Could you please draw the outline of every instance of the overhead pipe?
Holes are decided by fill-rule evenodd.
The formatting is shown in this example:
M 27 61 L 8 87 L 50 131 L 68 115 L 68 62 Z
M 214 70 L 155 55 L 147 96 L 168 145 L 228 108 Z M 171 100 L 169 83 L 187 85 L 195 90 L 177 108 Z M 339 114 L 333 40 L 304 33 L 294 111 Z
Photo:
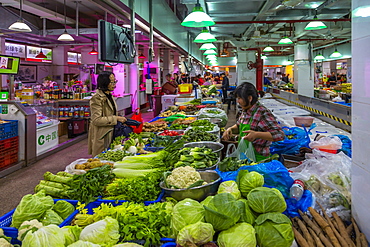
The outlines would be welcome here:
M 242 51 L 246 51 L 253 50 L 257 52 L 257 56 L 255 65 L 256 71 L 256 88 L 258 91 L 262 91 L 263 87 L 263 58 L 262 60 L 261 55 L 262 53 L 261 48 L 257 47 L 258 48 L 250 48 L 246 49 L 240 48 Z
M 313 20 L 311 19 L 309 20 L 275 20 L 267 21 L 269 20 L 261 21 L 220 21 L 216 22 L 216 24 L 214 25 L 221 24 L 228 24 L 232 25 L 237 24 L 252 24 L 256 23 L 265 24 L 284 23 L 293 23 L 310 22 Z M 349 22 L 352 20 L 350 19 L 344 18 L 346 19 L 318 19 L 314 21 L 331 22 Z

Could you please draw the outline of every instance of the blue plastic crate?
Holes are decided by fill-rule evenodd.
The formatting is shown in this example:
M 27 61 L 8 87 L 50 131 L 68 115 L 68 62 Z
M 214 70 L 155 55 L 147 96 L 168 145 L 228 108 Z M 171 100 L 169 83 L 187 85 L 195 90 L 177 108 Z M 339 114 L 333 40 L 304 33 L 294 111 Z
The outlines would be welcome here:
M 164 149 L 164 147 L 153 147 L 148 146 L 144 147 L 144 150 L 150 152 L 156 152 Z
M 177 246 L 176 242 L 166 242 L 168 243 L 164 243 L 161 247 L 176 247 Z
M 7 123 L 4 123 L 0 124 L 0 141 L 3 140 L 17 136 L 18 136 L 18 120 L 4 120 L 2 121 L 7 121 Z
M 14 227 L 10 227 L 12 221 L 12 217 L 14 213 L 15 209 L 13 209 L 13 210 L 0 217 L 0 228 L 2 228 L 4 232 L 5 235 L 12 238 L 11 243 L 14 244 L 21 244 L 21 242 L 17 240 L 18 234 L 18 229 Z M 70 203 L 75 206 L 77 205 L 78 201 L 76 200 L 55 199 L 54 199 L 54 203 L 55 203 L 60 200 L 64 200 Z M 71 217 L 70 216 L 66 218 L 59 226 L 62 227 L 66 225 L 69 225 L 73 218 L 67 224 L 67 220 Z M 75 210 L 74 214 L 76 212 Z

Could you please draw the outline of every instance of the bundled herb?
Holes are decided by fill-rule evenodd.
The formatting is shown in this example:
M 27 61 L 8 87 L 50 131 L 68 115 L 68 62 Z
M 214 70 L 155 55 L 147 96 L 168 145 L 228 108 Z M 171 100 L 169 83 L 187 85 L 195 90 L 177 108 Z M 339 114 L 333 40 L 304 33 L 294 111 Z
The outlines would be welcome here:
M 92 169 L 81 175 L 74 175 L 71 184 L 71 189 L 69 193 L 71 199 L 78 200 L 87 203 L 91 202 L 97 199 L 98 196 L 102 196 L 104 192 L 105 186 L 113 180 L 115 176 L 112 172 L 110 165 L 104 165 L 104 166 Z
M 104 153 L 101 153 L 97 155 L 98 158 L 102 160 L 117 162 L 115 161 L 121 161 L 124 157 L 129 156 L 133 155 L 132 154 L 128 152 L 121 150 L 109 150 Z

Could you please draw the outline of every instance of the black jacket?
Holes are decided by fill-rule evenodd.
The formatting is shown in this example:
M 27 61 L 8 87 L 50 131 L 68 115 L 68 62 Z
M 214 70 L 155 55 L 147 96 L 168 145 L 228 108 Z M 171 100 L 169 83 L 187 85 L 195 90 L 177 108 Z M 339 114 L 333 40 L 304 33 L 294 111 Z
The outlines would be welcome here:
M 222 85 L 222 89 L 228 89 L 229 87 L 229 81 L 228 77 L 224 76 L 223 78 Z

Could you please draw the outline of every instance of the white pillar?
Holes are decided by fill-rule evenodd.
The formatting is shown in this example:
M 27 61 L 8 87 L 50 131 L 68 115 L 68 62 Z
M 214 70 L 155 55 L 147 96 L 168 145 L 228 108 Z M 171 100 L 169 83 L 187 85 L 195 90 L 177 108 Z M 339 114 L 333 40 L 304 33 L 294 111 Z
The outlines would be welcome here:
M 129 87 L 129 92 L 132 96 L 132 110 L 134 110 L 140 107 L 140 88 L 139 86 L 140 82 L 138 77 L 139 75 L 139 64 L 138 55 L 137 55 L 134 60 L 134 64 L 133 62 L 129 67 L 129 75 L 128 79 Z M 138 47 L 136 47 L 137 52 L 138 51 Z
M 297 90 L 298 88 L 298 94 L 303 95 L 309 97 L 314 97 L 314 65 L 313 60 L 309 61 L 309 56 L 312 60 L 312 49 L 310 57 L 309 54 L 310 50 L 308 49 L 310 44 L 295 44 L 294 65 L 294 85 Z
M 256 62 L 256 54 L 255 56 L 256 51 L 238 51 L 237 64 L 237 85 L 239 85 L 244 82 L 249 82 L 256 86 L 256 69 L 254 68 L 250 70 L 247 65 L 249 61 L 250 61 L 254 63 Z
M 56 80 L 55 81 L 61 86 L 64 81 L 64 74 L 69 72 L 68 71 L 67 58 L 68 47 L 66 46 L 59 46 L 55 48 L 54 48 L 52 53 L 53 59 L 53 66 L 52 64 L 53 69 L 52 70 Z
M 86 47 L 81 48 L 81 61 L 82 65 L 90 65 L 90 66 L 95 64 L 98 63 L 104 64 L 104 63 L 99 61 L 98 59 L 98 55 L 90 55 L 89 53 L 91 50 L 93 48 L 88 46 Z M 91 75 L 90 72 L 87 70 L 83 71 L 80 71 L 80 76 L 83 81 L 87 79 L 88 78 L 90 78 L 91 82 L 91 85 L 96 85 L 92 88 L 96 88 L 97 84 L 97 76 L 99 75 L 92 73 Z
M 179 73 L 179 53 L 175 52 L 173 53 L 174 55 L 174 68 L 173 73 Z
M 163 74 L 164 78 L 168 73 L 171 73 L 171 68 L 172 64 L 171 63 L 170 50 L 168 49 L 164 49 L 163 62 Z
M 123 64 L 119 64 L 115 66 L 113 66 L 113 72 L 115 75 L 116 81 L 117 79 L 116 89 L 114 90 L 114 94 L 122 96 L 125 92 L 125 65 Z
M 352 158 L 351 176 L 352 180 L 352 212 L 361 229 L 365 234 L 368 240 L 370 239 L 370 214 L 367 212 L 370 204 L 370 196 L 369 192 L 370 184 L 370 165 L 369 161 L 370 145 L 367 144 L 370 137 L 369 127 L 370 117 L 369 111 L 370 105 L 370 16 L 364 17 L 357 17 L 355 13 L 360 8 L 369 4 L 369 0 L 352 0 L 352 61 L 352 126 L 352 138 L 353 140 L 352 151 L 353 149 Z M 363 13 L 369 13 L 369 10 L 362 9 Z

